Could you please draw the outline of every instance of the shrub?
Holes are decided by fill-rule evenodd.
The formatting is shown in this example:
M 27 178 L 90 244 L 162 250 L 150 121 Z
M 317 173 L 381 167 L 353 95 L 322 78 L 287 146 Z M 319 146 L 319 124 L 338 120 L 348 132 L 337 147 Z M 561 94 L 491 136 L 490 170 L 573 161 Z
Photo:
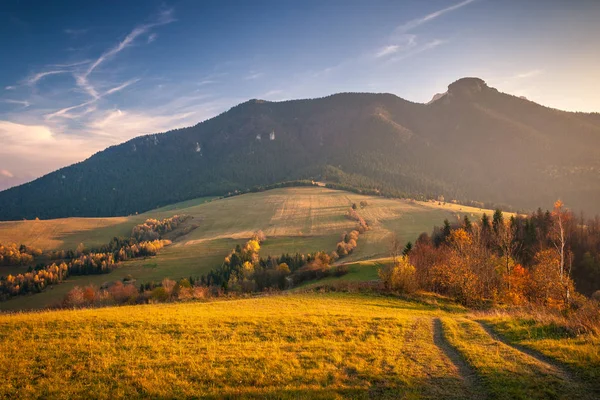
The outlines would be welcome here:
M 79 286 L 75 286 L 73 289 L 68 292 L 63 302 L 65 307 L 81 307 L 84 303 L 84 291 Z
M 333 271 L 334 276 L 339 277 L 344 275 L 348 273 L 349 272 L 349 268 L 347 264 L 343 264 L 335 267 L 334 268 L 334 273 Z
M 416 270 L 405 255 L 404 257 L 399 258 L 398 262 L 394 265 L 388 265 L 379 269 L 378 274 L 384 285 L 385 289 L 395 291 L 399 291 L 405 293 L 412 293 L 417 289 Z
M 124 284 L 120 281 L 118 281 L 108 288 L 108 292 L 114 301 L 119 304 L 128 303 L 132 304 L 136 302 L 138 294 L 138 290 L 134 285 L 130 284 Z
M 152 290 L 151 299 L 152 300 L 156 302 L 165 302 L 169 299 L 170 295 L 164 287 L 157 287 Z

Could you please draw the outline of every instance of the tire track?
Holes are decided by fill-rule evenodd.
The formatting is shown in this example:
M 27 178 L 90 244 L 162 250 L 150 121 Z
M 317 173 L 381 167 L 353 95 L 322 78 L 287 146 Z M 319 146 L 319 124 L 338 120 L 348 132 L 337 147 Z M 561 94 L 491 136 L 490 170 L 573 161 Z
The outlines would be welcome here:
M 433 340 L 435 345 L 441 350 L 457 369 L 459 374 L 466 384 L 470 399 L 487 399 L 488 397 L 475 370 L 466 362 L 461 354 L 446 340 L 442 324 L 440 318 L 435 318 L 433 321 Z
M 474 321 L 479 324 L 484 331 L 494 340 L 514 349 L 519 352 L 534 359 L 549 370 L 554 372 L 556 375 L 570 382 L 577 382 L 570 370 L 557 361 L 537 351 L 515 343 L 510 342 L 496 333 L 490 325 L 485 322 L 480 320 Z

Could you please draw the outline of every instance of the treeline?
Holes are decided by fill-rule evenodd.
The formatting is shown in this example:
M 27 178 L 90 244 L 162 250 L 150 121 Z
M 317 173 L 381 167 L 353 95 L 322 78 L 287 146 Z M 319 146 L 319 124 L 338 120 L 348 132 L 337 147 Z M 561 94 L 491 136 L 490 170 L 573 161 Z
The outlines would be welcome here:
M 154 241 L 137 243 L 121 248 L 115 253 L 108 252 L 102 253 L 96 253 L 92 252 L 80 255 L 72 259 L 48 265 L 39 265 L 34 268 L 30 267 L 28 272 L 14 276 L 10 275 L 0 278 L 0 300 L 5 300 L 13 296 L 22 295 L 30 293 L 38 293 L 44 290 L 49 285 L 59 284 L 69 276 L 105 274 L 110 272 L 116 268 L 119 261 L 140 257 L 153 256 L 163 247 L 171 243 L 167 240 L 154 240 Z
M 18 247 L 15 243 L 4 245 L 0 243 L 0 266 L 8 266 L 27 265 L 33 263 L 35 258 L 42 256 L 42 251 L 39 249 L 27 246 L 22 244 Z
M 0 277 L 0 300 L 5 300 L 13 296 L 42 292 L 47 286 L 60 283 L 69 276 L 103 274 L 108 273 L 117 267 L 119 262 L 135 258 L 153 256 L 165 246 L 171 244 L 170 240 L 158 239 L 161 235 L 170 232 L 188 218 L 187 216 L 176 216 L 161 220 L 149 219 L 133 228 L 131 237 L 127 239 L 114 237 L 108 244 L 102 246 L 96 251 L 87 250 L 83 244 L 79 245 L 76 250 L 63 250 L 55 251 L 50 254 L 51 259 L 62 261 L 58 263 L 55 262 L 49 265 L 39 265 L 34 268 L 30 267 L 26 273 L 14 276 Z
M 332 266 L 334 261 L 351 253 L 356 248 L 359 235 L 369 229 L 368 223 L 357 213 L 355 205 L 346 212 L 346 217 L 357 222 L 357 227 L 349 232 L 343 232 L 335 250 L 328 254 L 323 251 L 306 254 L 284 254 L 280 256 L 263 258 L 259 255 L 261 244 L 267 239 L 262 231 L 256 232 L 243 246 L 237 245 L 224 260 L 222 264 L 205 275 L 197 278 L 190 277 L 175 281 L 166 278 L 160 283 L 150 282 L 142 283 L 137 289 L 130 278 L 99 288 L 92 286 L 74 288 L 64 297 L 62 307 L 79 307 L 150 303 L 209 298 L 220 296 L 288 289 L 306 281 L 332 276 L 341 276 L 348 272 L 346 265 Z M 116 238 L 107 245 L 106 249 L 116 249 L 123 243 Z M 364 201 L 360 206 L 364 208 L 368 204 Z
M 206 275 L 201 277 L 200 284 L 207 286 L 219 286 L 228 291 L 248 292 L 263 291 L 267 289 L 285 289 L 309 280 L 318 279 L 332 275 L 340 276 L 348 272 L 344 265 L 332 268 L 332 264 L 341 257 L 347 256 L 356 248 L 359 235 L 369 229 L 367 222 L 361 217 L 355 209 L 351 208 L 345 215 L 358 223 L 356 229 L 342 234 L 335 250 L 330 253 L 322 251 L 308 254 L 297 253 L 293 255 L 286 254 L 279 257 L 268 256 L 266 259 L 259 256 L 260 245 L 266 238 L 262 231 L 256 234 L 242 247 L 238 245 L 225 259 L 223 264 Z
M 223 296 L 225 292 L 219 287 L 208 287 L 199 285 L 197 280 L 190 277 L 176 281 L 166 278 L 160 282 L 143 284 L 138 288 L 132 281 L 127 280 L 114 282 L 99 288 L 93 285 L 89 285 L 85 287 L 75 287 L 65 296 L 60 306 L 69 308 L 90 307 L 97 307 L 128 304 L 136 304 L 161 303 L 175 301 L 198 300 Z
M 528 217 L 514 216 L 507 220 L 498 209 L 491 219 L 484 214 L 480 221 L 471 222 L 466 215 L 461 224 L 452 225 L 446 220 L 443 227 L 434 229 L 433 235 L 421 234 L 414 245 L 409 242 L 402 252 L 403 256 L 395 258 L 393 265 L 381 270 L 380 275 L 387 288 L 409 291 L 419 288 L 447 295 L 468 306 L 502 303 L 516 305 L 533 305 L 561 310 L 583 310 L 594 323 L 600 322 L 600 312 L 596 305 L 575 290 L 573 275 L 578 266 L 576 252 L 585 252 L 582 261 L 594 256 L 587 255 L 593 249 L 598 252 L 598 231 L 589 225 L 579 226 L 572 213 L 557 202 L 552 212 L 538 212 Z
M 269 288 L 284 289 L 290 285 L 290 276 L 301 268 L 317 259 L 321 253 L 309 254 L 305 255 L 298 253 L 292 256 L 288 255 L 283 255 L 279 257 L 270 257 L 264 258 L 259 256 L 261 243 L 267 238 L 259 230 L 243 247 L 238 245 L 225 259 L 221 265 L 200 278 L 200 285 L 208 287 L 220 287 L 227 292 L 251 292 L 262 291 Z
M 131 237 L 139 242 L 146 241 L 151 241 L 159 239 L 163 235 L 172 231 L 185 221 L 190 218 L 190 216 L 184 215 L 175 215 L 175 216 L 161 220 L 153 219 L 148 219 L 143 223 L 135 226 L 132 230 Z

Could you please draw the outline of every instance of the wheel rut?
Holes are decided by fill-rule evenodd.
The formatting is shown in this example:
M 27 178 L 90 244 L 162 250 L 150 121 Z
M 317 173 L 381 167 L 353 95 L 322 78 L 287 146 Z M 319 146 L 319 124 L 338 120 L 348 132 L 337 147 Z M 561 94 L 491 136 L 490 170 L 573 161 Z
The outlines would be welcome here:
M 534 359 L 546 368 L 565 380 L 572 382 L 577 382 L 572 373 L 572 372 L 555 360 L 548 357 L 537 351 L 518 344 L 512 343 L 507 340 L 495 332 L 491 326 L 485 322 L 480 320 L 474 321 L 479 324 L 484 331 L 494 340 L 514 349 L 519 352 Z
M 456 367 L 459 374 L 466 384 L 470 399 L 487 399 L 488 397 L 479 377 L 473 368 L 468 364 L 460 353 L 446 340 L 441 320 L 438 318 L 434 318 L 433 323 L 433 339 L 434 343 Z

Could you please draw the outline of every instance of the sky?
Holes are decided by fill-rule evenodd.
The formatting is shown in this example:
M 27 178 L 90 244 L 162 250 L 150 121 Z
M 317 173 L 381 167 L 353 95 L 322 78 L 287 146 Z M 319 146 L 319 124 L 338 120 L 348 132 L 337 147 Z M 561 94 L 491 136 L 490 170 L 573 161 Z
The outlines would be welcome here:
M 600 112 L 600 0 L 368 0 L 180 1 L 46 1 L 2 0 L 0 7 L 0 190 L 20 184 L 84 159 L 101 150 L 141 135 L 194 125 L 251 98 L 274 101 L 320 97 L 340 92 L 387 92 L 415 102 L 428 102 L 435 93 L 444 92 L 450 83 L 462 77 L 476 76 L 503 92 L 522 96 L 547 106 L 570 111 Z

